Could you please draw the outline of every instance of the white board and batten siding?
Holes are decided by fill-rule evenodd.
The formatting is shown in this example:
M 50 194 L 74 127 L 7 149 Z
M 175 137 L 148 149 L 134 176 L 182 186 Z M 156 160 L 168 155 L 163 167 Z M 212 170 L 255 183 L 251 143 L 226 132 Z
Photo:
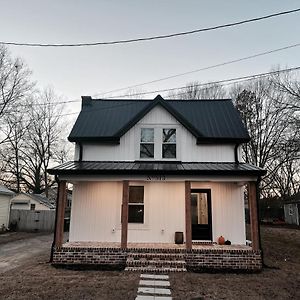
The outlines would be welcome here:
M 10 200 L 12 197 L 12 195 L 5 194 L 1 194 L 0 192 L 0 232 L 3 225 L 6 229 L 8 227 L 9 223 L 10 205 Z
M 122 182 L 104 182 L 77 182 L 74 187 L 71 216 L 70 233 L 69 241 L 85 241 L 120 242 L 121 236 L 121 221 Z M 130 185 L 144 185 L 144 224 L 129 224 L 128 233 L 128 242 L 165 243 L 174 243 L 174 235 L 176 231 L 181 231 L 185 233 L 185 187 L 184 182 L 130 182 Z M 243 187 L 233 183 L 192 182 L 192 188 L 197 189 L 211 189 L 212 211 L 212 229 L 214 242 L 221 235 L 228 239 L 234 244 L 245 244 L 245 226 L 243 194 Z
M 142 127 L 157 128 L 176 128 L 177 150 L 177 160 L 185 162 L 234 162 L 234 144 L 196 145 L 196 138 L 167 111 L 162 106 L 156 106 L 134 126 L 120 138 L 120 144 L 116 145 L 92 144 L 83 143 L 83 161 L 130 161 L 139 160 L 140 135 L 140 131 Z M 160 137 L 156 137 L 155 148 L 161 148 L 161 141 Z M 79 156 L 79 148 L 77 144 L 75 148 L 75 160 L 78 160 Z M 159 156 L 155 159 L 162 160 Z

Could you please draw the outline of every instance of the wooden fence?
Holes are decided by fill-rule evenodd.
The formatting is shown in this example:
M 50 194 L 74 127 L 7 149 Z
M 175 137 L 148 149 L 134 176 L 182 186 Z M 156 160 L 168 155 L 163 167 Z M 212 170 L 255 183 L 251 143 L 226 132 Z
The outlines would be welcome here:
M 45 211 L 47 210 L 23 210 L 11 209 L 10 214 L 10 220 L 9 222 L 11 229 L 15 229 L 17 231 L 24 231 L 33 232 L 31 231 L 40 232 L 53 232 L 55 225 L 55 210 Z

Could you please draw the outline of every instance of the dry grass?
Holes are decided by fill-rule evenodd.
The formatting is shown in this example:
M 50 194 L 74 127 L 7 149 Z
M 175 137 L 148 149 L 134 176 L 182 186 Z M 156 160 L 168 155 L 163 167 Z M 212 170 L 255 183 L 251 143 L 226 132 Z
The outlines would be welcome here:
M 263 227 L 262 232 L 263 244 L 265 252 L 265 260 L 268 266 L 276 268 L 267 268 L 258 274 L 204 274 L 189 273 L 171 274 L 170 279 L 173 299 L 187 300 L 194 299 L 300 299 L 299 287 L 300 283 L 300 230 L 283 228 Z M 0 276 L 0 299 L 92 299 L 119 300 L 135 299 L 139 278 L 139 273 L 88 271 L 79 271 L 56 269 L 47 263 L 49 256 L 45 253 L 21 267 L 5 273 Z

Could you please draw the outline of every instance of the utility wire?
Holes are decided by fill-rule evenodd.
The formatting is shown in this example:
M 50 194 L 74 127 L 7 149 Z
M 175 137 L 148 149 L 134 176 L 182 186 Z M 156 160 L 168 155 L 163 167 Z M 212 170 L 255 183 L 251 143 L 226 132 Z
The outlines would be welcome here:
M 271 18 L 298 12 L 300 11 L 300 7 L 292 10 L 284 11 L 263 16 L 225 24 L 188 31 L 181 32 L 163 35 L 158 35 L 150 37 L 137 38 L 120 40 L 112 41 L 101 42 L 83 43 L 57 44 L 53 44 L 47 43 L 49 44 L 39 43 L 32 43 L 10 42 L 0 41 L 0 44 L 7 45 L 19 46 L 38 47 L 72 47 L 95 46 L 106 45 L 125 44 L 137 42 L 141 42 L 154 40 L 170 38 L 194 34 L 209 31 L 230 27 L 236 26 L 248 23 L 255 22 Z
M 211 85 L 216 84 L 220 84 L 226 82 L 237 81 L 243 79 L 255 79 L 261 77 L 263 77 L 269 75 L 276 74 L 284 72 L 289 72 L 293 71 L 298 70 L 300 69 L 300 65 L 296 67 L 285 69 L 274 71 L 245 76 L 237 77 L 229 79 L 222 80 L 192 85 L 196 87 Z M 172 88 L 155 90 L 153 91 L 144 92 L 129 94 L 115 96 L 107 97 L 107 99 L 124 98 L 122 97 L 134 96 L 145 95 L 149 94 L 156 93 L 171 91 L 183 89 L 187 87 L 188 86 L 182 86 L 180 87 Z
M 163 81 L 170 79 L 179 77 L 190 74 L 196 73 L 202 71 L 211 69 L 226 65 L 232 64 L 238 62 L 250 59 L 269 54 L 281 51 L 300 46 L 300 43 L 299 43 L 291 45 L 263 52 L 233 60 L 201 68 L 190 71 L 185 72 L 169 76 L 146 82 L 129 86 L 109 91 L 101 93 L 96 94 L 96 96 L 102 96 L 111 93 L 117 92 L 128 89 L 142 86 Z
M 247 81 L 274 74 L 277 74 L 285 72 L 290 72 L 298 70 L 300 70 L 300 66 L 296 67 L 290 68 L 280 70 L 262 73 L 258 73 L 256 74 L 233 78 L 216 81 L 204 83 L 203 83 L 192 85 L 196 87 L 207 86 L 215 84 L 221 84 L 226 85 Z M 111 99 L 122 98 L 131 96 L 135 96 L 151 94 L 155 93 L 171 91 L 183 89 L 189 87 L 187 86 L 182 86 L 180 87 L 156 90 L 145 92 L 132 94 L 128 94 L 109 97 L 105 98 L 107 99 Z M 62 104 L 66 104 L 70 103 L 81 102 L 82 100 L 77 99 L 75 100 L 71 100 L 61 101 L 50 103 L 36 103 L 30 104 L 28 105 L 35 106 L 53 105 Z M 80 112 L 77 112 L 73 113 L 62 114 L 59 116 L 64 116 L 71 115 L 79 113 Z M 108 106 L 103 109 L 108 109 L 113 107 Z M 18 106 L 29 106 L 27 105 L 22 105 L 22 104 Z M 185 92 L 181 92 L 183 93 L 178 93 L 181 94 L 185 94 Z M 132 99 L 125 99 L 128 100 L 134 100 Z M 122 107 L 124 104 L 121 104 Z
M 234 78 L 223 80 L 207 83 L 195 85 L 196 86 L 203 86 L 207 85 L 221 83 L 225 83 L 222 85 L 228 85 L 237 83 L 251 80 L 267 76 L 267 75 L 276 74 L 284 72 L 289 72 L 297 70 L 300 70 L 300 66 L 297 67 L 269 72 L 257 74 L 246 76 Z M 105 107 L 103 107 L 99 109 L 94 109 L 93 112 L 95 111 L 99 111 L 113 108 L 118 107 L 133 105 L 135 105 L 135 103 L 134 99 L 125 99 L 128 100 L 133 100 L 132 103 L 122 103 L 114 105 L 109 105 Z M 59 114 L 57 115 L 61 117 L 64 116 L 68 116 L 78 114 L 81 112 L 74 112 L 72 113 Z M 164 90 L 166 91 L 178 89 L 186 88 L 186 86 L 184 87 L 175 88 Z M 151 91 L 153 92 L 148 92 L 150 93 L 154 93 L 158 91 Z M 86 112 L 88 113 L 90 111 L 80 111 L 82 112 Z M 181 94 L 185 94 L 183 91 L 182 93 L 178 93 Z M 170 97 L 166 97 L 164 98 L 168 98 Z

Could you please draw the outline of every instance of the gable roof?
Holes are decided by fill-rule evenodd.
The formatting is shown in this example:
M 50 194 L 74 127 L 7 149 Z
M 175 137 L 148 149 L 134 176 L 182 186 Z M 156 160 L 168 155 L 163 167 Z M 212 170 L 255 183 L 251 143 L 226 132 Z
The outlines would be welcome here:
M 93 99 L 87 96 L 82 98 L 82 109 L 78 117 L 68 138 L 72 142 L 96 142 L 119 143 L 120 137 L 124 134 L 140 120 L 152 109 L 159 104 L 172 115 L 197 138 L 197 143 L 221 142 L 237 143 L 248 142 L 250 138 L 247 131 L 242 122 L 238 112 L 230 99 L 214 100 L 165 100 L 159 95 L 153 100 L 109 100 Z
M 19 201 L 17 200 L 21 200 L 22 195 L 30 198 L 47 207 L 51 209 L 55 209 L 56 205 L 55 206 L 55 201 L 52 201 L 50 200 L 46 197 L 40 194 L 33 194 L 21 193 L 15 196 L 12 200 L 13 203 Z M 15 199 L 16 198 L 18 199 Z
M 14 195 L 15 193 L 7 188 L 3 185 L 0 185 L 0 194 L 9 195 Z

